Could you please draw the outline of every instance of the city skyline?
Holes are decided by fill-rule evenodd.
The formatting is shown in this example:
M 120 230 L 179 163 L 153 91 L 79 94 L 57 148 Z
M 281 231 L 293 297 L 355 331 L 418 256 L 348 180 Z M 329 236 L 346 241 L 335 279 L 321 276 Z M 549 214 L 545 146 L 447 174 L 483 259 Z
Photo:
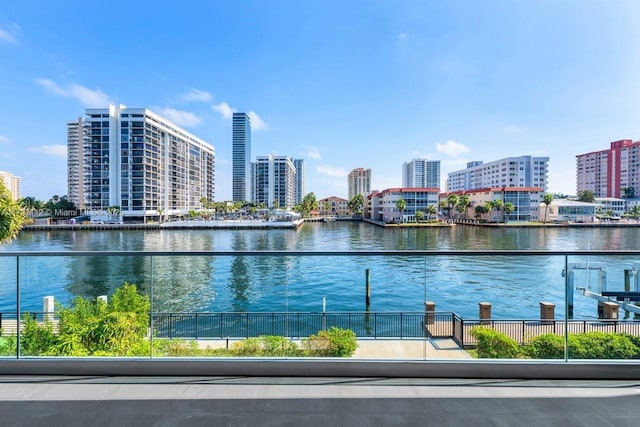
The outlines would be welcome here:
M 283 153 L 305 160 L 306 190 L 320 197 L 347 197 L 347 172 L 360 166 L 372 169 L 372 191 L 401 186 L 400 166 L 412 157 L 441 161 L 441 191 L 448 173 L 462 169 L 468 163 L 525 155 L 549 157 L 548 191 L 575 195 L 577 155 L 605 148 L 611 141 L 640 138 L 640 106 L 634 101 L 640 93 L 635 71 L 640 63 L 640 31 L 635 24 L 640 5 L 630 0 L 611 3 L 585 2 L 576 7 L 574 2 L 403 2 L 399 3 L 313 2 L 243 3 L 244 14 L 231 4 L 182 4 L 178 7 L 152 8 L 118 1 L 86 7 L 42 2 L 38 7 L 24 8 L 15 0 L 0 4 L 0 54 L 5 59 L 0 76 L 5 101 L 0 107 L 0 169 L 21 177 L 22 195 L 46 200 L 54 194 L 63 195 L 67 188 L 66 123 L 80 116 L 86 108 L 107 108 L 110 102 L 133 108 L 146 107 L 209 142 L 216 150 L 216 200 L 232 200 L 231 118 L 234 111 L 246 111 L 251 120 L 253 151 L 262 155 Z M 164 22 L 171 31 L 160 31 L 142 21 Z

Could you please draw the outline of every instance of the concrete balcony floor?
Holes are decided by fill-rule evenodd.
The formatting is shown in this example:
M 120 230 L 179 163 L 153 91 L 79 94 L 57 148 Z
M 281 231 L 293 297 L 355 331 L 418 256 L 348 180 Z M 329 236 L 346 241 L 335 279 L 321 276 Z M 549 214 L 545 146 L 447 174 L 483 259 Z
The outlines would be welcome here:
M 506 379 L 454 379 L 351 377 L 253 377 L 231 376 L 206 377 L 64 376 L 0 376 L 0 422 L 2 426 L 227 426 L 403 426 L 430 425 L 437 426 L 637 426 L 640 418 L 640 380 L 528 380 Z

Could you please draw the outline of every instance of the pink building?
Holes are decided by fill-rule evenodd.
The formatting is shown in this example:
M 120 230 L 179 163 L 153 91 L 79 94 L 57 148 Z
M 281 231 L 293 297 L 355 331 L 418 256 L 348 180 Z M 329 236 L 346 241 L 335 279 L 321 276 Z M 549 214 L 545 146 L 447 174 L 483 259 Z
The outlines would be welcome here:
M 637 197 L 640 193 L 640 141 L 634 141 L 627 139 L 611 142 L 609 149 L 577 155 L 576 164 L 577 192 L 587 190 L 593 193 L 595 197 L 610 197 L 619 198 L 625 195 L 623 188 L 631 188 Z

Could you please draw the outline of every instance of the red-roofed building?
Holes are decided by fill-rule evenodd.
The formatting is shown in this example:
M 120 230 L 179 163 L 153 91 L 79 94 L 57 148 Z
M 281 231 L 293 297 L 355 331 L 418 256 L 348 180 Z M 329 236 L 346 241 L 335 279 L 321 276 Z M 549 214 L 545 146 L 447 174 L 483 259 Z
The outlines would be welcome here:
M 479 213 L 475 207 L 484 206 L 489 202 L 500 200 L 504 203 L 511 202 L 515 208 L 507 217 L 507 221 L 538 221 L 540 218 L 540 205 L 544 192 L 542 187 L 494 187 L 464 191 L 457 191 L 440 194 L 440 201 L 447 202 L 449 195 L 454 194 L 458 196 L 465 194 L 470 198 L 471 203 L 466 212 L 459 213 L 454 207 L 451 216 L 454 217 L 482 219 L 489 221 L 504 222 L 505 218 L 505 214 L 504 210 L 491 209 L 486 213 Z
M 387 223 L 411 222 L 415 221 L 416 212 L 420 210 L 425 214 L 425 218 L 429 218 L 428 210 L 428 206 L 433 205 L 437 210 L 439 192 L 439 188 L 391 188 L 380 191 L 373 191 L 367 198 L 366 204 L 363 215 L 366 218 Z M 396 204 L 399 199 L 403 199 L 406 203 L 406 207 L 403 212 L 400 212 Z

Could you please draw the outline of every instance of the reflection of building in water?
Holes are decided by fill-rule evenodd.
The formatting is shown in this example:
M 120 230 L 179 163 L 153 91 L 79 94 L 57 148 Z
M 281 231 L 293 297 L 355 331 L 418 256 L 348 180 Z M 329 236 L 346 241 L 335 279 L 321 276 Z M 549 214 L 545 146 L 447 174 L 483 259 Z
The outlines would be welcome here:
M 247 294 L 251 285 L 251 278 L 248 273 L 247 262 L 248 257 L 240 256 L 233 257 L 230 269 L 229 284 L 229 290 L 232 295 L 231 303 L 233 311 L 240 312 L 247 311 L 247 305 L 248 299 Z M 237 232 L 232 235 L 231 247 L 235 251 L 247 251 L 247 246 L 245 238 L 245 233 L 241 232 Z
M 213 265 L 211 257 L 181 256 L 134 256 L 91 256 L 91 257 L 73 257 L 68 270 L 68 291 L 73 295 L 92 299 L 100 295 L 109 295 L 125 282 L 136 284 L 139 290 L 146 295 L 151 295 L 151 280 L 153 277 L 153 302 L 155 311 L 194 311 L 207 310 L 214 298 L 214 290 L 211 284 L 213 280 Z M 95 231 L 95 240 L 79 239 L 76 249 L 81 250 L 103 249 L 117 247 L 125 251 L 129 250 L 138 251 L 142 249 L 153 251 L 167 249 L 161 238 L 144 240 L 143 247 L 131 247 L 126 232 L 109 231 L 101 233 Z M 186 240 L 183 234 L 180 242 L 182 246 L 173 246 L 182 250 L 202 250 L 211 239 L 206 233 Z M 84 247 L 89 241 L 92 247 Z
M 235 256 L 230 269 L 229 288 L 232 297 L 231 306 L 232 311 L 249 311 L 251 306 L 260 305 L 262 300 L 274 300 L 283 302 L 271 306 L 274 311 L 285 310 L 287 286 L 293 270 L 300 261 L 297 257 L 275 256 Z M 272 251 L 285 250 L 295 247 L 296 232 L 289 230 L 262 230 L 249 233 L 239 231 L 232 234 L 232 251 L 242 251 L 252 248 L 257 251 Z
M 154 306 L 155 311 L 175 312 L 186 311 L 196 312 L 201 311 L 210 311 L 216 296 L 215 285 L 215 258 L 208 256 L 162 256 L 153 258 Z M 178 230 L 164 230 L 158 232 L 158 239 L 145 239 L 145 251 L 160 251 L 169 248 L 182 251 L 200 251 L 213 249 L 214 232 L 188 233 Z

